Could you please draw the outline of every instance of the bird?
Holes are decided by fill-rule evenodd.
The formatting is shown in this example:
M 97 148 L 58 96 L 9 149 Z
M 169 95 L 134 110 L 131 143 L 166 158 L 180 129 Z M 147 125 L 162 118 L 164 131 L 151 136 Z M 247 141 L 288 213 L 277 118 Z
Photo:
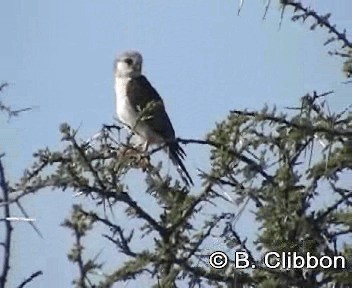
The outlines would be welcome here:
M 137 51 L 130 50 L 123 53 L 118 56 L 114 63 L 115 92 L 116 100 L 116 110 L 118 118 L 123 125 L 141 138 L 144 145 L 144 150 L 147 151 L 150 145 L 164 146 L 169 157 L 186 185 L 194 185 L 192 179 L 183 163 L 186 153 L 176 140 L 175 132 L 170 119 L 165 109 L 164 103 L 161 97 L 157 91 L 142 72 L 143 56 Z

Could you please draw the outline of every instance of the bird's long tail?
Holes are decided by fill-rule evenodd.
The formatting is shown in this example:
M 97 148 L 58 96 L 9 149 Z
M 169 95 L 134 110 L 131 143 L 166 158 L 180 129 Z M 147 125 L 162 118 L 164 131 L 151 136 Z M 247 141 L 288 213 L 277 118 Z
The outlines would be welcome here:
M 187 186 L 194 185 L 193 181 L 184 165 L 182 161 L 185 158 L 186 154 L 184 150 L 182 148 L 177 142 L 172 142 L 174 143 L 169 144 L 168 150 L 170 159 L 176 167 L 178 172 L 183 180 Z

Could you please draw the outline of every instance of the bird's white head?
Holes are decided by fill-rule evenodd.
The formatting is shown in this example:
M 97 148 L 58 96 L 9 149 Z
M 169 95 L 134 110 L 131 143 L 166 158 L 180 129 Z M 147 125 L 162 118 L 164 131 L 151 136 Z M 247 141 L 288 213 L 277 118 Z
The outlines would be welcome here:
M 114 71 L 115 77 L 133 77 L 131 78 L 137 77 L 141 75 L 142 65 L 143 60 L 142 56 L 139 52 L 135 51 L 127 51 L 119 55 L 115 61 L 114 67 Z

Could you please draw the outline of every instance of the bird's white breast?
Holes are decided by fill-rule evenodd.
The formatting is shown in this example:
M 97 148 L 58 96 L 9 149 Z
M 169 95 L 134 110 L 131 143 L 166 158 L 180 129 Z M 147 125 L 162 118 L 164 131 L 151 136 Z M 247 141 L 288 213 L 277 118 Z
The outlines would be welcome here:
M 138 117 L 137 113 L 136 112 L 131 105 L 129 100 L 127 96 L 127 85 L 130 80 L 130 78 L 126 77 L 117 77 L 116 76 L 115 81 L 116 107 L 117 115 L 120 120 L 121 121 L 126 124 L 130 127 L 134 126 Z
M 136 126 L 137 120 L 140 120 L 138 112 L 131 106 L 129 99 L 127 95 L 127 85 L 131 79 L 127 77 L 115 77 L 116 108 L 117 114 L 120 121 L 127 125 L 143 138 L 152 144 L 153 143 L 159 143 L 164 141 L 161 136 L 156 134 L 146 123 L 138 123 Z

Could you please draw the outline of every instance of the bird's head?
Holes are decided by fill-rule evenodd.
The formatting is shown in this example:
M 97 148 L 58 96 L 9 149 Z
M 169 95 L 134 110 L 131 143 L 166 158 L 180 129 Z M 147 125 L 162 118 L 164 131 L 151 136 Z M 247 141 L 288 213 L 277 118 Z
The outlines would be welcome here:
M 139 52 L 135 51 L 127 51 L 118 56 L 115 62 L 114 69 L 115 78 L 116 77 L 133 77 L 131 78 L 137 77 L 141 75 L 142 64 L 143 60 L 142 56 Z

